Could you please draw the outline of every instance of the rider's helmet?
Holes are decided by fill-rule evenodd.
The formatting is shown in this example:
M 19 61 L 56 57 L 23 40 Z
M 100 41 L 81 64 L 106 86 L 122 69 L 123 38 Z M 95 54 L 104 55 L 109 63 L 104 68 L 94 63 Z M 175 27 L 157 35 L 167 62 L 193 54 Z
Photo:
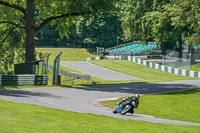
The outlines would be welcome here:
M 139 99 L 140 95 L 138 94 L 136 94 L 135 97 Z

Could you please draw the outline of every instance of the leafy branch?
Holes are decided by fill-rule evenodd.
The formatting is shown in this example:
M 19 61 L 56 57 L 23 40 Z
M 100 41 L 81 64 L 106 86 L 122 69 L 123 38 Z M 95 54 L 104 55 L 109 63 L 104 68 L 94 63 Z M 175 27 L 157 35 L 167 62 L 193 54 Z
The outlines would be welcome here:
M 18 5 L 9 3 L 10 2 L 7 2 L 0 0 L 0 5 L 1 5 L 15 9 L 19 11 L 24 14 L 25 14 L 26 10 L 22 7 Z
M 39 30 L 41 28 L 45 25 L 49 23 L 50 21 L 62 18 L 69 17 L 81 16 L 82 15 L 89 14 L 92 12 L 81 12 L 83 13 L 79 12 L 75 12 L 73 13 L 66 13 L 54 16 L 49 17 L 47 18 L 40 24 L 36 27 L 35 26 L 35 31 Z
M 21 25 L 21 24 L 9 21 L 0 21 L 0 24 L 8 24 L 13 25 L 20 28 L 25 29 L 25 26 Z

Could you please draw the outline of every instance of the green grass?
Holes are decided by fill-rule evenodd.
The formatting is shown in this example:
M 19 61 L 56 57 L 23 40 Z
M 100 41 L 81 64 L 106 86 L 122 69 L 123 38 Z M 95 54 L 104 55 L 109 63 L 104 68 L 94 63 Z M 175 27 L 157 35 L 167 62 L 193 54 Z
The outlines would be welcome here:
M 155 116 L 163 118 L 173 119 L 180 120 L 196 122 L 200 122 L 200 88 L 196 89 L 188 90 L 186 91 L 173 93 L 169 94 L 151 95 L 147 95 L 141 96 L 140 100 L 140 104 L 138 108 L 138 109 L 135 110 L 136 112 L 137 113 Z M 113 107 L 117 105 L 115 104 L 121 100 L 117 100 L 113 101 L 105 101 L 101 103 L 106 106 Z
M 159 132 L 168 133 L 199 133 L 200 127 L 192 127 L 172 125 L 162 124 L 155 124 L 146 122 L 130 120 L 118 119 L 99 115 L 85 114 L 71 112 L 30 105 L 23 104 L 19 104 L 11 102 L 0 100 L 0 133 L 67 133 L 100 133 L 104 132 L 111 133 L 130 133 L 134 132 L 138 133 L 161 133 Z M 136 113 L 146 114 L 153 115 L 160 117 L 192 121 L 199 122 L 200 98 L 199 100 L 200 90 L 198 89 L 196 90 L 179 93 L 160 95 L 147 95 L 141 97 L 141 103 L 139 107 L 136 111 Z M 123 61 L 96 61 L 95 63 L 99 65 L 104 65 L 108 68 L 137 77 L 143 78 L 142 82 L 162 81 L 166 81 L 184 79 L 193 79 L 186 77 L 178 76 L 166 73 L 140 66 L 131 62 Z M 70 60 L 84 60 L 90 57 L 94 57 L 94 55 L 90 54 L 84 49 L 61 49 L 41 48 L 36 50 L 44 53 L 47 52 L 52 54 L 50 57 L 50 64 L 53 64 L 53 60 L 57 54 L 61 51 L 63 51 L 63 55 L 61 56 L 61 60 L 65 61 Z M 94 77 L 95 82 L 100 84 L 104 83 L 108 84 L 113 83 L 130 83 L 135 81 L 109 81 L 101 79 Z M 108 101 L 107 104 L 111 103 L 115 106 L 117 101 Z M 74 71 L 74 70 L 67 68 L 63 68 L 69 71 Z
M 96 65 L 100 66 L 116 71 L 129 75 L 144 79 L 145 80 L 135 81 L 131 81 L 134 82 L 151 82 L 168 81 L 189 79 L 193 79 L 195 78 L 186 77 L 173 74 L 168 73 L 153 69 L 145 67 L 135 63 L 127 61 L 115 60 L 102 60 L 98 61 L 92 61 L 90 62 Z
M 46 53 L 51 53 L 50 57 L 49 58 L 50 65 L 51 63 L 52 65 L 55 58 L 58 54 L 58 52 L 59 54 L 62 50 L 61 61 L 83 61 L 87 59 L 87 58 L 91 58 L 96 56 L 95 55 L 88 52 L 87 49 L 81 48 L 39 48 L 35 49 L 39 52 L 42 52 L 43 54 Z
M 196 64 L 192 64 L 191 66 L 191 70 L 196 71 L 200 71 L 200 66 L 199 66 Z
M 161 133 L 159 132 L 166 133 L 199 133 L 200 127 L 192 127 L 173 125 L 161 124 L 157 124 L 139 121 L 119 119 L 99 115 L 85 114 L 71 112 L 59 110 L 36 106 L 23 104 L 18 104 L 11 102 L 0 100 L 0 132 L 3 133 L 106 133 L 134 133 L 132 132 L 141 133 Z
M 93 77 L 93 79 L 94 83 L 99 84 L 114 84 L 129 83 L 146 82 L 150 82 L 169 81 L 178 80 L 191 79 L 193 79 L 189 77 L 185 77 L 167 73 L 141 66 L 132 62 L 125 61 L 102 60 L 98 61 L 91 61 L 91 63 L 116 71 L 126 74 L 144 79 L 145 80 L 139 80 L 119 81 L 107 80 L 101 79 L 97 77 Z M 63 48 L 37 48 L 37 51 L 40 52 L 44 53 L 46 52 L 51 53 L 50 59 L 50 64 L 53 65 L 53 61 L 57 54 L 61 51 L 63 51 L 63 53 L 61 56 L 61 61 L 80 61 L 90 57 L 95 57 L 95 55 L 88 53 L 87 49 Z M 76 80 L 73 85 L 69 78 L 65 77 L 63 77 L 62 81 L 62 85 L 66 86 L 89 85 L 91 84 L 88 82 L 83 81 L 83 82 L 79 80 L 78 83 Z M 72 72 L 82 73 L 80 72 L 69 68 L 63 67 L 61 65 L 61 69 Z M 52 74 L 50 72 L 49 81 L 49 85 L 53 84 L 52 83 L 52 77 L 51 79 Z

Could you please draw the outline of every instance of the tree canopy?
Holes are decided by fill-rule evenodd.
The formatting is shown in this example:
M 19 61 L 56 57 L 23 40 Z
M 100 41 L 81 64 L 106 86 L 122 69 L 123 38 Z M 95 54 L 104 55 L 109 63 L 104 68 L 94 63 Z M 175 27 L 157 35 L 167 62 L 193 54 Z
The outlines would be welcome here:
M 171 40 L 177 41 L 177 47 L 179 50 L 179 57 L 182 57 L 182 44 L 194 45 L 200 42 L 199 33 L 199 25 L 200 21 L 199 20 L 200 10 L 198 7 L 200 6 L 200 2 L 195 0 L 183 0 L 185 1 L 177 0 L 122 0 L 122 6 L 120 6 L 122 14 L 125 14 L 121 17 L 122 21 L 122 28 L 124 32 L 125 39 L 131 40 L 136 38 L 137 39 L 146 40 L 151 39 L 158 42 L 165 42 Z
M 0 0 L 0 5 L 1 15 L 0 22 L 1 26 L 5 26 L 7 29 L 7 31 L 14 29 L 18 29 L 19 31 L 23 30 L 24 34 L 25 52 L 25 60 L 27 61 L 31 61 L 35 60 L 35 45 L 34 40 L 35 32 L 36 32 L 42 28 L 42 27 L 50 22 L 53 23 L 57 23 L 58 28 L 62 36 L 68 34 L 68 30 L 71 23 L 74 18 L 84 15 L 90 15 L 94 14 L 99 11 L 107 11 L 112 9 L 113 1 L 111 0 L 110 1 L 104 0 L 70 0 L 58 0 L 60 1 L 54 0 Z
M 94 47 L 99 46 L 108 47 L 115 46 L 118 38 L 120 37 L 120 41 L 124 41 L 124 42 L 136 40 L 145 41 L 154 41 L 159 42 L 164 45 L 167 45 L 167 42 L 171 40 L 177 42 L 177 47 L 180 52 L 179 56 L 181 57 L 182 44 L 194 45 L 200 43 L 200 1 L 194 0 L 128 0 L 58 0 L 60 1 L 52 0 L 0 0 L 0 16 L 1 14 L 0 23 L 0 32 L 2 36 L 0 38 L 0 61 L 4 62 L 1 69 L 5 69 L 10 64 L 12 64 L 16 61 L 22 61 L 24 56 L 25 61 L 30 61 L 35 60 L 35 40 L 38 37 L 44 37 L 43 34 L 54 36 L 54 38 L 60 36 L 60 39 L 65 38 L 68 43 L 77 44 L 84 47 Z M 56 32 L 47 34 L 48 29 L 54 30 Z M 23 50 L 25 48 L 24 52 L 18 52 Z

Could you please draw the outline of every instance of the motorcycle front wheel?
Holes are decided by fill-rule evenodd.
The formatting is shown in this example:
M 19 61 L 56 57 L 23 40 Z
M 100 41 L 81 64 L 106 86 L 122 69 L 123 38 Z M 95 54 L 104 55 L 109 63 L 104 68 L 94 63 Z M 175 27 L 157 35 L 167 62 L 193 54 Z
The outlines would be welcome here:
M 117 112 L 117 111 L 116 107 L 112 110 L 115 115 Z

